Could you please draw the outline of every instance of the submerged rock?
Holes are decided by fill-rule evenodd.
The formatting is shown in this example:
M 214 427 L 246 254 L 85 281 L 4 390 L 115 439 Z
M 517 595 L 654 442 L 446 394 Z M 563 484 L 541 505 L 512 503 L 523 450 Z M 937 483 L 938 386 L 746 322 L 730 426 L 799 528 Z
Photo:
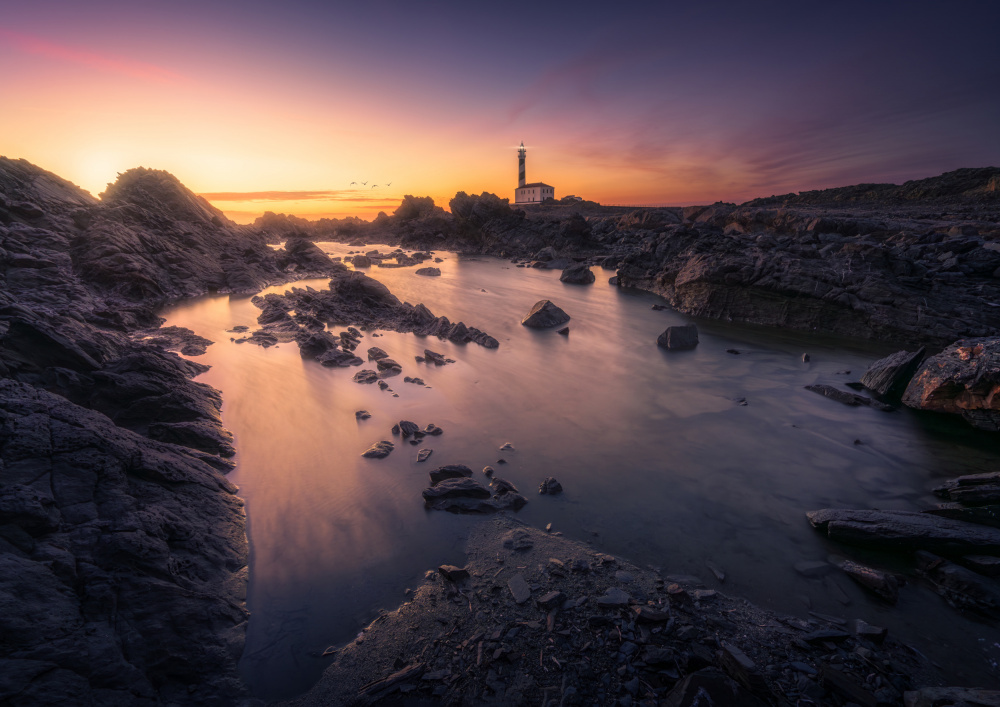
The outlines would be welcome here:
M 539 300 L 531 309 L 521 321 L 522 325 L 534 328 L 544 328 L 556 326 L 564 324 L 570 320 L 570 315 L 548 300 Z
M 375 371 L 368 369 L 364 369 L 359 371 L 354 375 L 353 380 L 358 383 L 365 384 L 370 384 L 376 382 L 378 379 L 378 375 Z
M 563 489 L 561 484 L 553 477 L 548 477 L 539 485 L 539 494 L 556 494 L 561 493 Z
M 394 448 L 394 444 L 389 441 L 384 440 L 373 443 L 367 450 L 361 454 L 362 457 L 371 458 L 384 458 L 388 456 Z
M 889 412 L 894 411 L 893 407 L 867 397 L 841 390 L 833 386 L 825 384 L 816 384 L 804 386 L 805 389 L 849 406 L 868 406 L 882 411 Z
M 473 472 L 468 466 L 460 464 L 448 465 L 439 467 L 429 472 L 430 481 L 432 485 L 436 485 L 447 479 L 462 478 L 466 478 L 471 477 Z
M 840 560 L 835 564 L 853 580 L 866 589 L 872 592 L 889 604 L 896 604 L 898 600 L 899 583 L 894 576 L 886 572 L 872 568 L 850 560 Z
M 689 350 L 694 349 L 699 343 L 698 332 L 696 325 L 692 324 L 683 326 L 672 326 L 667 328 L 657 339 L 657 345 L 668 350 Z
M 560 281 L 571 284 L 590 284 L 595 282 L 595 276 L 586 263 L 576 263 L 565 268 L 560 275 Z

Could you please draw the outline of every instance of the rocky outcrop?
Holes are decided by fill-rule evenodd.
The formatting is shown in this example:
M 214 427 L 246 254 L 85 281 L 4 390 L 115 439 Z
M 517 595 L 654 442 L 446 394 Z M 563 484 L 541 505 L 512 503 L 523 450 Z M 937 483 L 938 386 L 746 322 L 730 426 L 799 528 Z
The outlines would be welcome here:
M 221 424 L 219 391 L 190 379 L 208 368 L 164 349 L 199 355 L 210 342 L 182 329 L 157 330 L 156 310 L 170 299 L 213 292 L 248 292 L 296 277 L 334 273 L 334 264 L 311 243 L 301 239 L 275 251 L 258 232 L 236 225 L 165 172 L 138 168 L 121 174 L 100 200 L 23 160 L 0 159 L 0 477 L 0 675 L 0 702 L 7 704 L 229 704 L 243 692 L 237 670 L 245 630 L 246 542 L 242 504 L 222 474 L 232 469 L 233 439 Z M 274 311 L 276 329 L 288 314 Z
M 244 607 L 247 555 L 242 503 L 208 456 L 183 447 L 154 441 L 115 425 L 104 415 L 27 384 L 0 379 L 0 459 L 0 671 L 7 677 L 0 686 L 0 701 L 10 705 L 51 703 L 57 694 L 77 704 L 200 703 L 234 702 L 242 691 L 236 668 L 242 649 L 247 613 Z
M 453 323 L 445 317 L 437 317 L 425 306 L 400 302 L 382 283 L 362 273 L 345 269 L 336 271 L 327 291 L 318 291 L 312 288 L 293 288 L 282 295 L 271 294 L 251 300 L 263 310 L 258 318 L 265 331 L 297 341 L 301 346 L 312 338 L 303 338 L 303 332 L 321 332 L 326 324 L 335 325 L 350 323 L 365 327 L 415 333 L 422 336 L 436 336 L 457 343 L 475 343 L 487 348 L 499 348 L 499 342 L 487 333 L 459 322 Z M 341 336 L 338 343 L 331 335 L 324 345 L 329 347 L 317 356 L 317 360 L 337 360 L 336 365 L 343 365 L 342 348 L 356 346 L 356 338 Z
M 1000 430 L 1000 337 L 960 340 L 923 363 L 907 387 L 903 396 L 903 403 L 911 408 L 959 414 L 977 428 L 994 431 Z
M 563 310 L 548 300 L 539 300 L 522 319 L 522 325 L 534 328 L 547 328 L 561 325 L 569 321 L 571 317 Z

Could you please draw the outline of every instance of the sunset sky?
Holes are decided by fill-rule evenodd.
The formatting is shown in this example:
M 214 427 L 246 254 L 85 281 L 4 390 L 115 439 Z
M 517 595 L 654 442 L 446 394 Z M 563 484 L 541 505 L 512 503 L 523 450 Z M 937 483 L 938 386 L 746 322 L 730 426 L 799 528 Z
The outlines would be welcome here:
M 4 2 L 0 18 L 0 154 L 29 160 L 97 194 L 121 171 L 138 165 L 166 169 L 242 223 L 269 209 L 313 218 L 391 212 L 404 194 L 430 195 L 444 207 L 456 191 L 488 191 L 513 199 L 519 142 L 528 146 L 527 179 L 555 185 L 557 197 L 573 193 L 605 203 L 662 204 L 733 201 L 802 189 L 927 177 L 959 167 L 1000 166 L 1000 3 L 995 0 L 840 2 L 749 2 L 561 3 L 383 2 L 150 0 Z

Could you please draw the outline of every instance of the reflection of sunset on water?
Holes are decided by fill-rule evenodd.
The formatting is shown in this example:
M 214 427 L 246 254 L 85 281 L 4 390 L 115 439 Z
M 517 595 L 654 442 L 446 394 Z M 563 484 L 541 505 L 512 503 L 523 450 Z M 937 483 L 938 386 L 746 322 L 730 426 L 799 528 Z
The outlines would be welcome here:
M 312 683 L 326 663 L 316 657 L 326 646 L 349 640 L 382 609 L 394 609 L 428 569 L 447 562 L 462 564 L 462 529 L 483 519 L 425 511 L 421 497 L 430 468 L 461 462 L 478 471 L 490 464 L 530 500 L 516 516 L 536 527 L 552 526 L 575 539 L 599 538 L 602 550 L 679 572 L 701 573 L 706 557 L 726 568 L 728 591 L 782 611 L 788 596 L 805 595 L 817 611 L 839 612 L 841 607 L 822 585 L 805 582 L 791 567 L 797 559 L 814 559 L 816 539 L 801 510 L 835 505 L 914 509 L 936 470 L 970 452 L 957 438 L 943 446 L 905 410 L 892 414 L 837 405 L 802 388 L 818 375 L 863 368 L 881 349 L 853 349 L 813 336 L 741 328 L 699 320 L 701 344 L 692 352 L 668 353 L 655 346 L 656 335 L 669 325 L 687 322 L 680 314 L 649 309 L 659 298 L 606 285 L 607 272 L 594 268 L 597 284 L 581 287 L 558 282 L 558 272 L 516 268 L 504 260 L 462 258 L 442 251 L 441 277 L 418 277 L 412 268 L 371 268 L 370 274 L 385 283 L 400 300 L 425 304 L 433 313 L 480 328 L 501 341 L 498 350 L 391 332 L 364 336 L 356 354 L 378 345 L 403 365 L 403 374 L 385 380 L 400 397 L 351 381 L 358 368 L 332 369 L 302 359 L 294 342 L 266 349 L 230 342 L 225 330 L 241 323 L 255 329 L 258 311 L 246 297 L 210 297 L 186 303 L 165 312 L 169 324 L 186 326 L 216 341 L 200 359 L 213 368 L 198 379 L 224 391 L 223 421 L 236 436 L 238 468 L 230 476 L 247 502 L 251 546 L 250 623 L 243 670 L 250 685 L 264 696 L 295 693 Z M 886 615 L 859 597 L 851 610 L 902 636 L 961 630 L 961 618 L 937 610 L 937 597 L 913 591 L 914 611 Z M 537 300 L 550 299 L 571 314 L 569 337 L 522 327 L 519 320 Z M 414 446 L 389 433 L 400 419 L 441 426 L 445 433 Z M 361 451 L 381 439 L 394 441 L 395 450 L 383 460 L 360 458 Z M 558 498 L 537 496 L 539 482 L 555 474 L 566 489 Z M 426 347 L 456 360 L 439 368 L 414 362 Z M 875 438 L 896 452 L 892 458 L 853 444 L 852 440 Z M 321 244 L 331 255 L 346 255 L 349 245 Z M 427 463 L 416 463 L 417 450 L 434 449 Z M 421 377 L 429 388 L 403 382 L 406 375 Z M 326 279 L 295 284 L 325 290 Z M 369 420 L 354 419 L 361 408 L 373 413 Z M 805 349 L 813 356 L 808 367 L 800 359 Z M 516 452 L 497 451 L 509 441 Z

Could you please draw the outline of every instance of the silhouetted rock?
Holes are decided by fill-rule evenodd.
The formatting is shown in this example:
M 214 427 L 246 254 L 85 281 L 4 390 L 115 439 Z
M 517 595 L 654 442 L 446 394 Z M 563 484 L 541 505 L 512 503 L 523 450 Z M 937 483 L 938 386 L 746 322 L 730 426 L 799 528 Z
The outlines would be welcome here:
M 548 300 L 541 300 L 534 305 L 521 321 L 522 325 L 534 328 L 544 328 L 556 326 L 569 322 L 570 318 L 568 314 Z
M 560 281 L 571 284 L 590 284 L 595 281 L 595 277 L 586 263 L 575 263 L 565 268 L 560 276 Z
M 657 339 L 657 345 L 668 350 L 689 350 L 695 348 L 699 342 L 697 328 L 694 324 L 682 326 L 672 326 L 667 328 Z
M 441 270 L 436 267 L 426 267 L 415 270 L 415 274 L 419 275 L 428 276 L 441 276 Z
M 363 457 L 380 459 L 388 456 L 394 448 L 394 444 L 389 441 L 383 440 L 374 443 L 360 455 Z
M 918 368 L 925 352 L 924 347 L 913 353 L 901 351 L 879 360 L 870 365 L 860 382 L 867 388 L 881 397 L 898 401 Z

